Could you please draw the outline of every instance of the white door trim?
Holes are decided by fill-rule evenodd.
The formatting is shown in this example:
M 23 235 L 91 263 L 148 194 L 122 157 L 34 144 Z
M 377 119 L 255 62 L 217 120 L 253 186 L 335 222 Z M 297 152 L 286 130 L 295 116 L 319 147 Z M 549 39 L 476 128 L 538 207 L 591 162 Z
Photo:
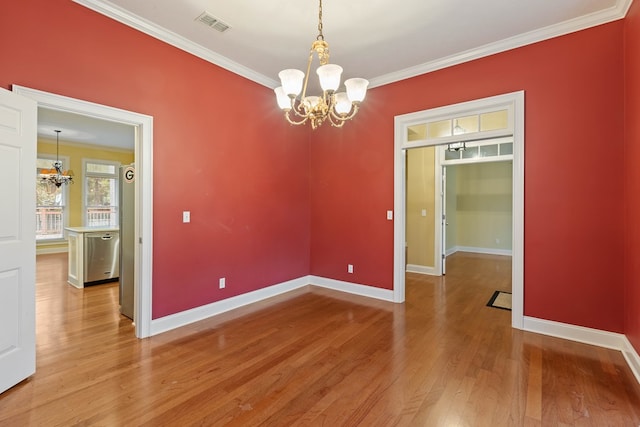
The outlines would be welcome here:
M 436 164 L 435 170 L 440 172 L 440 179 L 436 178 L 436 183 L 440 183 L 438 190 L 440 193 L 440 209 L 435 211 L 438 218 L 436 218 L 436 230 L 439 223 L 440 233 L 435 232 L 435 237 L 440 243 L 440 250 L 434 254 L 439 258 L 434 265 L 440 265 L 440 274 L 442 275 L 446 274 L 446 236 L 447 230 L 446 226 L 447 222 L 446 198 L 447 180 L 447 176 L 445 166 L 441 164 L 440 156 L 437 152 L 435 156 Z M 436 191 L 436 198 L 438 193 Z
M 394 128 L 394 208 L 395 212 L 394 233 L 394 292 L 394 302 L 400 303 L 405 301 L 405 261 L 406 179 L 406 149 L 416 147 L 438 145 L 442 141 L 414 141 L 407 143 L 407 127 L 437 118 L 461 116 L 465 114 L 472 114 L 476 111 L 501 106 L 513 108 L 509 133 L 513 132 L 514 145 L 513 150 L 512 261 L 512 327 L 520 329 L 524 328 L 524 160 L 524 122 L 525 118 L 524 103 L 524 91 L 520 91 L 458 104 L 396 116 Z
M 135 182 L 136 240 L 139 244 L 135 256 L 135 262 L 138 267 L 134 278 L 135 296 L 134 318 L 136 337 L 143 338 L 151 335 L 152 296 L 153 205 L 153 117 L 129 111 L 20 86 L 12 85 L 12 91 L 37 101 L 39 107 L 89 116 L 99 119 L 118 122 L 131 125 L 136 127 L 135 155 L 136 163 L 136 172 L 139 178 Z

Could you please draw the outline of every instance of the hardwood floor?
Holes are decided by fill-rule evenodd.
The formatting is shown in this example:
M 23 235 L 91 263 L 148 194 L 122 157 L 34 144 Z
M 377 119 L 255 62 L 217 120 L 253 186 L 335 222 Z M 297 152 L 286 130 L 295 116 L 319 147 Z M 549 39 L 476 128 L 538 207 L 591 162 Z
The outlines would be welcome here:
M 0 395 L 0 426 L 132 426 L 137 425 L 276 426 L 305 425 L 352 426 L 640 426 L 640 388 L 619 352 L 511 329 L 509 311 L 485 307 L 494 290 L 510 290 L 510 258 L 457 253 L 449 258 L 447 278 L 407 274 L 407 303 L 400 305 L 309 287 L 144 340 L 136 340 L 131 322 L 117 313 L 117 284 L 107 284 L 78 290 L 66 284 L 66 255 L 42 255 L 37 258 L 37 372 L 33 377 Z

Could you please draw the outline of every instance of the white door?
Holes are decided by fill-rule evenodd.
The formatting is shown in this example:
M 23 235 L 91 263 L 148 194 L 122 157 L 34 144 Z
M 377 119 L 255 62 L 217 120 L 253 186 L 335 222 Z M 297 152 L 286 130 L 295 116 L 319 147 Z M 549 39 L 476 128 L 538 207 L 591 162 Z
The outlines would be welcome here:
M 441 252 L 441 269 L 442 275 L 446 275 L 446 234 L 447 230 L 446 205 L 446 166 L 442 166 L 441 196 L 442 215 L 441 222 L 442 220 L 441 229 L 442 230 L 441 237 L 441 246 L 440 244 Z
M 35 185 L 37 130 L 37 105 L 35 101 L 0 88 L 0 192 L 2 200 L 0 204 L 0 393 L 32 375 L 35 371 Z

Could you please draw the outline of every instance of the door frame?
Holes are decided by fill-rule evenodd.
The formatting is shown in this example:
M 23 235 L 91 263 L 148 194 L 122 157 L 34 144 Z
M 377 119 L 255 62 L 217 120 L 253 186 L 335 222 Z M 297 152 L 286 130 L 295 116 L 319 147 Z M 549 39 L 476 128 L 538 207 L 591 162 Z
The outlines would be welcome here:
M 434 118 L 455 117 L 497 107 L 510 108 L 513 113 L 510 115 L 509 134 L 513 136 L 513 153 L 512 250 L 512 328 L 524 329 L 524 153 L 524 126 L 525 116 L 524 91 L 510 93 L 397 116 L 394 121 L 394 208 L 395 212 L 394 231 L 394 261 L 393 284 L 394 302 L 401 303 L 405 301 L 405 287 L 406 197 L 406 151 L 411 148 L 440 145 L 448 141 L 436 140 L 425 140 L 408 142 L 407 138 L 409 126 L 434 120 Z M 488 137 L 506 136 L 503 131 L 490 135 L 487 131 Z
M 436 228 L 435 239 L 440 241 L 440 252 L 434 252 L 439 259 L 438 259 L 440 267 L 440 275 L 446 275 L 446 252 L 447 220 L 448 213 L 446 209 L 447 174 L 445 165 L 442 165 L 438 151 L 439 151 L 437 146 L 435 156 L 437 166 L 434 170 L 440 170 L 440 179 L 437 178 L 437 172 L 436 175 L 436 182 L 439 182 L 440 200 L 440 210 L 435 209 L 437 217 L 435 222 Z M 440 233 L 438 233 L 438 228 L 440 229 Z M 436 267 L 439 264 L 435 263 Z
M 135 239 L 139 243 L 135 252 L 135 262 L 136 270 L 134 280 L 134 320 L 136 337 L 143 338 L 151 336 L 152 304 L 152 264 L 153 228 L 153 117 L 146 115 L 47 92 L 12 84 L 12 91 L 36 101 L 39 107 L 93 117 L 93 118 L 131 125 L 135 127 L 135 148 L 134 153 L 136 165 L 135 196 L 135 210 L 136 214 Z

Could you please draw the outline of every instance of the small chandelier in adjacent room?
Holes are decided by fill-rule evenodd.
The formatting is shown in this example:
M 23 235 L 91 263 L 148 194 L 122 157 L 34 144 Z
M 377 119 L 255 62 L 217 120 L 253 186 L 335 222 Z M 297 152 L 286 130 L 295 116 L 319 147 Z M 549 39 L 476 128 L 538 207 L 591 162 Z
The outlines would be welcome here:
M 447 150 L 453 152 L 461 151 L 465 151 L 466 147 L 466 142 L 462 141 L 463 142 L 457 142 L 451 143 L 447 145 Z
M 278 105 L 284 111 L 286 120 L 293 125 L 300 125 L 309 121 L 314 130 L 328 120 L 334 127 L 342 127 L 346 121 L 354 117 L 358 111 L 360 103 L 364 100 L 369 82 L 362 78 L 352 78 L 345 81 L 346 92 L 336 92 L 340 84 L 340 80 L 343 69 L 338 65 L 329 63 L 329 47 L 323 36 L 322 15 L 322 0 L 319 0 L 319 13 L 318 36 L 312 44 L 308 60 L 306 73 L 296 69 L 287 69 L 280 72 L 279 76 L 282 86 L 275 89 Z M 311 64 L 313 60 L 314 53 L 317 53 L 320 65 L 317 69 L 320 85 L 323 91 L 321 96 L 307 96 L 306 93 Z M 298 97 L 302 91 L 302 96 Z
M 461 142 L 456 142 L 448 144 L 447 146 L 447 150 L 452 152 L 463 151 L 466 149 L 466 142 L 464 141 L 459 141 Z M 454 123 L 455 123 L 453 130 L 453 135 L 460 135 L 466 133 L 465 129 L 459 125 L 457 118 Z
M 59 138 L 60 130 L 55 130 L 56 134 L 56 160 L 53 164 L 53 169 L 41 169 L 40 171 L 39 178 L 44 182 L 52 184 L 59 188 L 63 184 L 73 183 L 73 172 L 70 170 L 63 170 L 62 163 L 59 159 Z

